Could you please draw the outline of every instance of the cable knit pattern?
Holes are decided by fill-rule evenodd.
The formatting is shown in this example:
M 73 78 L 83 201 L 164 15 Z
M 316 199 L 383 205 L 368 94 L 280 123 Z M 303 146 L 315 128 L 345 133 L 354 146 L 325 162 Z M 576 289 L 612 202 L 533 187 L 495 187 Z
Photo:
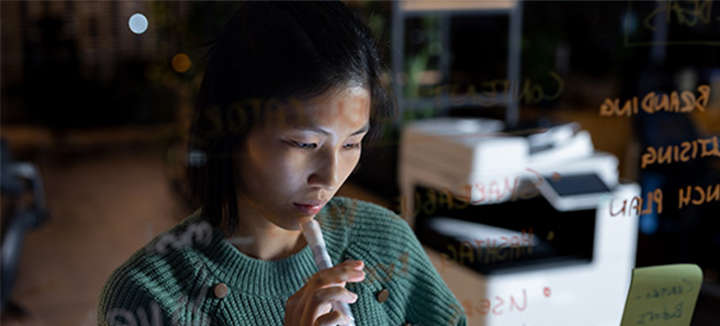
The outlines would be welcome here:
M 178 325 L 283 325 L 286 300 L 301 288 L 317 271 L 309 245 L 290 257 L 274 261 L 267 261 L 251 258 L 237 250 L 217 229 L 202 221 L 198 210 L 172 229 L 160 235 L 132 256 L 111 274 L 102 291 L 98 307 L 98 323 L 103 326 L 128 325 L 145 326 Z M 466 325 L 466 317 L 463 309 L 434 268 L 408 224 L 391 211 L 371 203 L 335 196 L 316 217 L 320 223 L 332 263 L 337 264 L 348 259 L 357 259 L 365 262 L 366 279 L 359 283 L 348 283 L 347 289 L 358 294 L 358 300 L 350 305 L 358 326 L 399 325 Z M 227 285 L 228 291 L 225 297 L 217 297 L 214 292 L 216 286 L 221 283 Z M 390 291 L 387 300 L 381 303 L 377 295 L 384 290 Z

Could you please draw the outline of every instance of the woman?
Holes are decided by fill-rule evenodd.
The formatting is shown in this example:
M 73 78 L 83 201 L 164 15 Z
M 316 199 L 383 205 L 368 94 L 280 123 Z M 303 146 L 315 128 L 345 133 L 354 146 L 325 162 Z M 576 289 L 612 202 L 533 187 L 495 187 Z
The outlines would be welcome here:
M 101 294 L 98 317 L 101 325 L 333 325 L 349 323 L 349 317 L 330 307 L 336 300 L 349 303 L 357 325 L 465 325 L 463 310 L 435 270 L 406 222 L 390 211 L 372 204 L 333 196 L 360 161 L 362 143 L 380 132 L 392 105 L 380 82 L 381 62 L 370 31 L 352 11 L 339 2 L 248 2 L 241 7 L 214 45 L 202 83 L 196 116 L 190 139 L 191 149 L 189 175 L 193 191 L 202 207 L 176 227 L 160 235 L 111 274 Z M 320 223 L 329 254 L 336 266 L 319 272 L 299 225 L 314 218 Z

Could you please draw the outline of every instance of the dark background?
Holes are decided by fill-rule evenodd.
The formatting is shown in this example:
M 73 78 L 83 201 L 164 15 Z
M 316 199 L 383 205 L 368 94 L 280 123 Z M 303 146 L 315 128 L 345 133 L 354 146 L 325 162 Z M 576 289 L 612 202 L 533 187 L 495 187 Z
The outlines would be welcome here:
M 82 177 L 93 169 L 82 164 L 104 160 L 128 167 L 140 162 L 156 167 L 167 195 L 179 208 L 164 222 L 157 222 L 150 233 L 157 233 L 177 220 L 188 208 L 183 175 L 186 136 L 209 45 L 239 2 L 103 1 L 1 1 L 1 135 L 8 143 L 14 160 L 36 162 L 55 184 L 47 183 L 49 208 L 55 219 L 44 228 L 63 225 L 62 215 L 84 210 L 82 205 L 51 197 L 82 186 L 84 179 L 96 189 L 110 189 L 110 183 Z M 604 2 L 535 1 L 523 3 L 520 74 L 551 91 L 556 85 L 547 75 L 552 71 L 561 76 L 565 88 L 558 99 L 520 104 L 520 121 L 526 126 L 576 121 L 591 132 L 596 149 L 615 154 L 620 160 L 621 179 L 641 184 L 644 194 L 656 188 L 664 189 L 667 198 L 674 197 L 677 188 L 686 185 L 712 185 L 720 183 L 720 165 L 717 158 L 704 158 L 685 163 L 639 169 L 639 157 L 647 146 L 664 146 L 720 134 L 720 4 L 714 2 L 708 11 L 710 22 L 679 23 L 693 18 L 692 5 L 684 2 L 682 16 L 673 10 L 665 35 L 654 34 L 644 22 L 660 6 L 657 2 L 614 1 Z M 406 19 L 404 61 L 424 63 L 420 70 L 431 73 L 437 69 L 439 51 L 450 51 L 450 76 L 423 81 L 416 90 L 403 83 L 404 96 L 412 98 L 437 85 L 459 85 L 460 91 L 489 80 L 506 78 L 508 18 L 501 14 L 456 13 L 450 16 L 449 47 L 437 49 L 440 35 L 437 15 L 431 12 Z M 661 215 L 641 216 L 637 266 L 677 263 L 696 263 L 703 267 L 707 281 L 697 311 L 720 306 L 720 259 L 720 207 L 718 202 L 680 210 L 670 201 Z M 397 196 L 397 138 L 403 124 L 414 120 L 444 115 L 502 118 L 503 107 L 476 106 L 441 111 L 431 107 L 423 111 L 401 111 L 399 122 L 390 126 L 381 142 L 368 149 L 359 171 L 349 181 L 361 191 L 390 207 Z M 705 83 L 713 88 L 707 112 L 674 113 L 605 118 L 599 116 L 599 105 L 607 98 L 627 99 L 653 92 L 692 90 Z M 351 1 L 347 3 L 365 16 L 384 48 L 387 66 L 396 47 L 390 40 L 393 5 L 386 1 Z M 63 318 L 61 313 L 40 315 L 39 323 L 57 324 L 58 319 L 72 325 L 89 318 L 94 293 L 112 268 L 124 259 L 124 252 L 101 269 L 85 299 L 74 306 L 80 312 Z M 59 281 L 45 278 L 38 286 L 32 278 L 18 278 L 18 301 L 27 308 L 59 307 L 51 300 L 38 295 Z M 39 269 L 43 245 L 32 244 L 53 235 L 39 228 L 40 236 L 29 234 L 20 269 Z M 151 27 L 143 35 L 132 34 L 126 22 L 135 11 L 147 15 Z M 181 52 L 191 59 L 191 69 L 181 72 L 173 69 L 172 58 Z M 710 325 L 711 318 L 698 314 L 695 325 Z M 389 83 L 403 82 L 388 71 Z M 97 172 L 99 176 L 121 172 L 111 167 L 107 172 Z M 132 243 L 138 246 L 145 242 L 142 236 Z M 412 75 L 409 65 L 401 68 Z M 4 206 L 2 219 L 9 218 Z M 137 200 L 151 201 L 151 195 Z

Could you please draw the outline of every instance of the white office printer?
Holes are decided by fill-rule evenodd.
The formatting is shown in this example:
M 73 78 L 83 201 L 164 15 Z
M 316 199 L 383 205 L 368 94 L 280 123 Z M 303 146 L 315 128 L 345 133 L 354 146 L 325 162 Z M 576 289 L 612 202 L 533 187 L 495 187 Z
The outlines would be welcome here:
M 470 325 L 489 326 L 573 326 L 582 325 L 615 326 L 619 324 L 635 258 L 637 235 L 637 215 L 610 215 L 610 204 L 613 199 L 616 212 L 624 200 L 640 195 L 638 184 L 621 185 L 618 181 L 617 158 L 608 153 L 595 151 L 589 134 L 574 123 L 512 133 L 503 132 L 504 124 L 497 120 L 454 118 L 439 118 L 413 122 L 404 127 L 401 137 L 398 174 L 403 204 L 403 216 L 414 229 L 438 271 L 465 309 Z

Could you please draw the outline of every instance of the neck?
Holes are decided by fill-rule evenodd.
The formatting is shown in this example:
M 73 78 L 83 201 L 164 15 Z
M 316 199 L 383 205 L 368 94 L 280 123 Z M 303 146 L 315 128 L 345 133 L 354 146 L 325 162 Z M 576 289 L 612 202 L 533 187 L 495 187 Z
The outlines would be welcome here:
M 248 243 L 239 243 L 234 246 L 244 254 L 250 257 L 262 260 L 278 260 L 286 258 L 302 250 L 307 243 L 302 235 L 299 231 L 286 231 L 281 234 L 268 236 L 264 234 L 266 232 L 253 232 L 241 237 L 252 237 L 253 241 Z
M 232 241 L 234 246 L 244 254 L 250 257 L 262 260 L 279 260 L 290 256 L 298 252 L 304 248 L 307 243 L 300 230 L 286 230 L 272 223 L 256 210 L 247 202 L 243 202 L 239 207 L 239 219 L 238 228 L 235 233 L 234 237 L 241 240 L 246 239 L 249 241 Z

